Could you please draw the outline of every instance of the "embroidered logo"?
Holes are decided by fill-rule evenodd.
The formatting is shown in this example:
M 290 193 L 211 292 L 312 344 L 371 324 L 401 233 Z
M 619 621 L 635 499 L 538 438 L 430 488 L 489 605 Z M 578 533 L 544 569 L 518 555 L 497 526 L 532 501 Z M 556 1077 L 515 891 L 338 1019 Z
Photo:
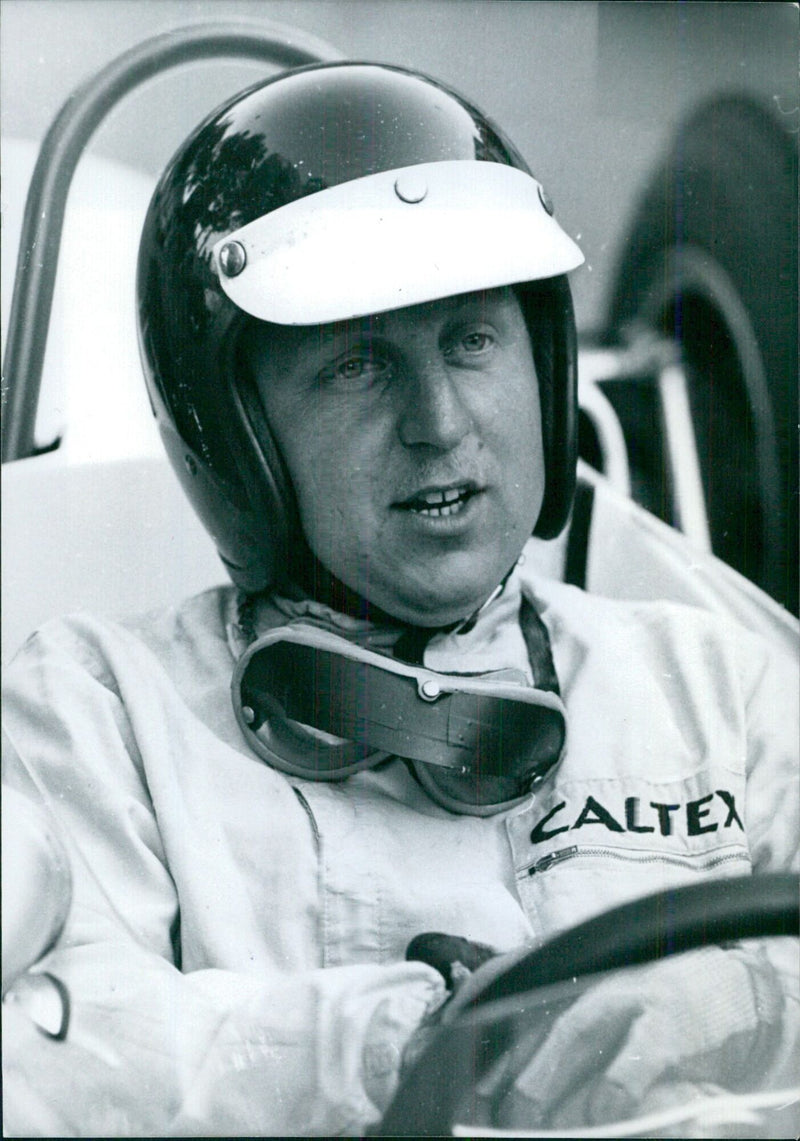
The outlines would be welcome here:
M 736 826 L 743 832 L 744 826 L 737 810 L 733 794 L 723 788 L 700 798 L 681 803 L 648 802 L 644 805 L 639 797 L 627 797 L 622 806 L 613 812 L 590 794 L 577 814 L 569 823 L 572 814 L 566 811 L 568 802 L 562 801 L 536 823 L 530 835 L 531 843 L 539 844 L 561 833 L 593 825 L 598 825 L 613 833 L 658 833 L 662 836 L 669 836 L 678 831 L 694 836 Z

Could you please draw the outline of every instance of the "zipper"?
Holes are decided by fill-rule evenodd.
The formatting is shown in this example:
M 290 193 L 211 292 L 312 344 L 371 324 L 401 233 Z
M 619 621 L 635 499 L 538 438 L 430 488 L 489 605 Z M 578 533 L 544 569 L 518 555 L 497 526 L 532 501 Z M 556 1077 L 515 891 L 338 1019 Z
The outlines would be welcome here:
M 609 847 L 584 847 L 575 845 L 551 853 L 542 857 L 526 869 L 529 877 L 550 869 L 555 865 L 575 857 L 598 857 L 616 859 L 625 862 L 650 863 L 664 863 L 685 866 L 696 866 L 703 869 L 712 868 L 727 862 L 744 860 L 749 863 L 748 855 L 742 849 L 716 854 L 707 859 L 700 859 L 696 857 L 665 854 L 646 851 L 618 849 Z

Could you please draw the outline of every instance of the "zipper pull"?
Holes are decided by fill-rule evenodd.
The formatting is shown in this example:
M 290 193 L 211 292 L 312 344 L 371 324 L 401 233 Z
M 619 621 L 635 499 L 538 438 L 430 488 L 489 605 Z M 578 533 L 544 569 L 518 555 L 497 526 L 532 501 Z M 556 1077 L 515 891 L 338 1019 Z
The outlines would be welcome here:
M 528 870 L 528 875 L 530 876 L 546 870 L 555 864 L 571 857 L 576 854 L 578 850 L 578 846 L 572 846 L 549 854 L 541 858 L 532 865 Z

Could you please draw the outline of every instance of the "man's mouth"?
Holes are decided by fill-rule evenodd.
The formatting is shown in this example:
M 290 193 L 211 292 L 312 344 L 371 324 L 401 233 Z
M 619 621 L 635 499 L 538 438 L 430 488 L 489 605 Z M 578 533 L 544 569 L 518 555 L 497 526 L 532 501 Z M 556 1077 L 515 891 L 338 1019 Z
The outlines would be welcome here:
M 443 488 L 433 488 L 425 489 L 403 501 L 394 505 L 400 509 L 428 517 L 443 517 L 459 513 L 480 489 L 469 483 Z

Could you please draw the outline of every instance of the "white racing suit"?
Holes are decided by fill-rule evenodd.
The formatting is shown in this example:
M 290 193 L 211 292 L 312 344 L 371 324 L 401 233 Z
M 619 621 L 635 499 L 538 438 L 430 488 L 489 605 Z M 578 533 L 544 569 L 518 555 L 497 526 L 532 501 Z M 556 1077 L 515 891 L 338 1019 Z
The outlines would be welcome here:
M 489 818 L 452 815 L 432 802 L 399 759 L 329 785 L 285 777 L 249 752 L 234 718 L 229 691 L 233 663 L 244 646 L 232 587 L 209 591 L 173 611 L 118 625 L 81 617 L 50 623 L 28 642 L 8 671 L 4 711 L 12 749 L 6 775 L 14 783 L 20 766 L 30 773 L 62 827 L 73 861 L 74 903 L 64 938 L 44 965 L 70 990 L 72 1017 L 67 1041 L 56 1043 L 16 1022 L 16 1039 L 6 1034 L 6 1128 L 12 1134 L 355 1134 L 379 1117 L 396 1084 L 403 1051 L 424 1017 L 444 999 L 443 979 L 431 966 L 403 961 L 405 947 L 419 932 L 442 931 L 506 950 L 534 943 L 637 895 L 705 878 L 797 867 L 797 663 L 779 659 L 753 636 L 698 610 L 663 604 L 613 602 L 531 576 L 522 565 L 468 630 L 435 636 L 425 652 L 424 665 L 451 673 L 526 666 L 526 650 L 516 617 L 522 590 L 532 599 L 547 628 L 569 723 L 566 754 L 528 802 Z M 776 961 L 787 1008 L 769 1021 L 781 1051 L 795 1048 L 797 963 Z M 358 638 L 363 624 L 341 618 L 338 627 Z

